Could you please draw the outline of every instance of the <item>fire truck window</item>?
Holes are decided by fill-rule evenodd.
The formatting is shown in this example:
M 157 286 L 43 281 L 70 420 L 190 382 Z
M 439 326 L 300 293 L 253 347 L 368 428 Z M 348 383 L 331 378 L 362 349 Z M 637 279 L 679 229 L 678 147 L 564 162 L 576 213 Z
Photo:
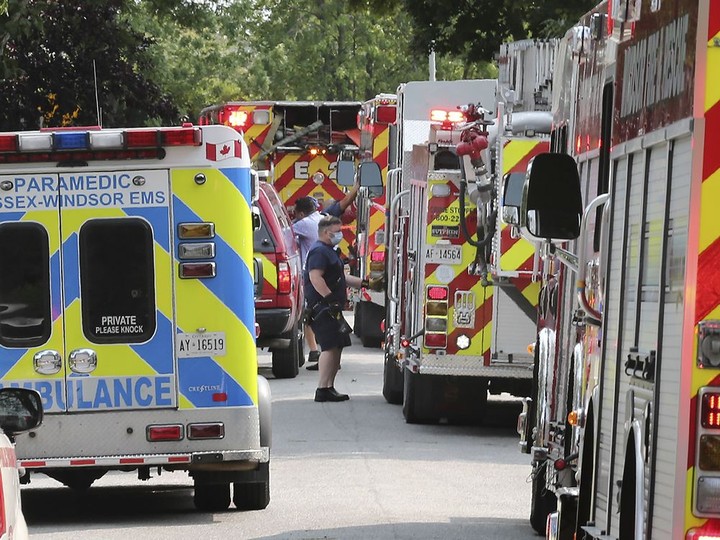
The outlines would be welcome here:
M 0 225 L 0 301 L 0 345 L 7 347 L 28 347 L 41 345 L 49 339 L 51 331 L 50 289 L 49 268 L 49 240 L 46 230 L 38 223 L 6 223 Z
M 433 170 L 460 170 L 460 161 L 457 155 L 448 150 L 439 150 L 434 157 L 434 165 Z
M 80 229 L 80 269 L 83 329 L 87 338 L 94 343 L 138 343 L 148 341 L 155 331 L 156 317 L 154 282 L 153 240 L 152 229 L 146 221 L 136 218 L 100 219 L 88 221 Z

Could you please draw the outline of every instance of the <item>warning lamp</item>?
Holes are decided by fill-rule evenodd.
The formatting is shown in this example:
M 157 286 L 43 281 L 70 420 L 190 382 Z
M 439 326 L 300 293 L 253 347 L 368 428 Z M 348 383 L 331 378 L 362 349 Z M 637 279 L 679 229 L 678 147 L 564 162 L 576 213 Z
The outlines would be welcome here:
M 449 296 L 449 291 L 448 287 L 442 286 L 434 286 L 432 285 L 427 287 L 426 297 L 431 300 L 442 301 L 447 301 Z
M 207 262 L 205 263 L 180 263 L 179 268 L 179 274 L 180 278 L 188 279 L 195 278 L 211 278 L 216 276 L 216 264 L 213 262 Z
M 178 235 L 180 239 L 209 239 L 214 237 L 215 235 L 214 223 L 204 222 L 198 223 L 180 223 L 178 226 Z
M 248 115 L 246 111 L 240 110 L 234 110 L 229 113 L 228 119 L 228 125 L 237 128 L 245 128 L 248 119 Z
M 690 529 L 687 534 L 685 538 L 687 540 L 720 540 L 720 531 L 708 532 L 703 531 L 698 529 Z
M 151 425 L 146 427 L 146 437 L 149 442 L 168 441 L 175 441 L 183 439 L 183 425 L 172 424 L 174 425 Z
M 402 340 L 401 338 L 400 345 L 404 348 L 406 348 L 410 346 L 410 342 L 407 338 L 403 338 Z
M 374 262 L 384 262 L 385 258 L 385 252 L 383 251 L 375 251 L 371 253 L 371 261 Z
M 378 106 L 375 110 L 375 122 L 379 124 L 394 124 L 396 120 L 396 106 L 383 105 L 385 106 Z
M 217 422 L 215 423 L 196 423 L 188 424 L 187 427 L 188 439 L 194 440 L 209 439 L 220 439 L 224 437 L 224 424 Z
M 456 339 L 456 344 L 459 350 L 465 350 L 469 348 L 471 344 L 471 340 L 470 337 L 464 334 L 460 334 Z
M 578 415 L 577 411 L 570 411 L 568 414 L 567 419 L 568 423 L 572 426 L 577 426 L 578 424 Z
M 325 148 L 317 147 L 310 147 L 308 150 L 309 154 L 312 156 L 322 155 L 326 154 L 327 150 Z
M 430 117 L 431 121 L 446 123 L 461 123 L 465 122 L 465 115 L 461 111 L 455 110 L 450 111 L 438 109 L 433 109 L 430 113 Z
M 0 152 L 16 152 L 18 149 L 18 135 L 4 135 L 0 137 Z
M 701 402 L 701 418 L 700 418 L 702 427 L 706 429 L 720 429 L 720 391 L 718 392 L 708 392 L 703 394 Z
M 447 348 L 447 334 L 443 333 L 432 334 L 430 333 L 425 333 L 424 338 L 424 346 L 429 349 L 443 349 Z

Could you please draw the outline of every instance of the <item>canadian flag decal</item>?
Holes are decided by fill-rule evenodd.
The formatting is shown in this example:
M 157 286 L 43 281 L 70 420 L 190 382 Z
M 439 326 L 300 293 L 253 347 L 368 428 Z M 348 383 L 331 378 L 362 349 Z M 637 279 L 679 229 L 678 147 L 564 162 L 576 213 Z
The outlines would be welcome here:
M 242 146 L 239 140 L 229 140 L 224 142 L 215 144 L 211 143 L 206 143 L 206 158 L 213 161 L 219 161 L 234 157 L 240 158 L 242 156 L 241 151 Z

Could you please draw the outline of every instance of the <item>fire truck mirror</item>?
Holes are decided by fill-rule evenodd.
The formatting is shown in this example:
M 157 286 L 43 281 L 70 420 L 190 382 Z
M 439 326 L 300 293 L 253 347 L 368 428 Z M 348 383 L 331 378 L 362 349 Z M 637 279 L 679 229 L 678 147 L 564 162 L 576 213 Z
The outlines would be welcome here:
M 382 179 L 380 167 L 376 162 L 367 161 L 360 164 L 359 169 L 359 180 L 360 186 L 372 188 L 382 187 Z
M 529 164 L 527 178 L 524 184 L 520 220 L 520 226 L 529 236 L 540 239 L 561 241 L 575 239 L 579 236 L 583 207 L 579 176 L 576 163 L 570 155 L 558 153 L 544 153 L 536 156 Z
M 257 299 L 257 297 L 261 296 L 264 282 L 263 272 L 263 268 L 262 261 L 257 257 L 253 259 L 253 266 L 254 288 L 254 295 Z
M 501 217 L 503 222 L 509 225 L 519 225 L 520 210 L 522 203 L 522 198 L 523 188 L 525 181 L 525 173 L 517 172 L 513 172 L 504 174 L 502 188 L 502 208 Z
M 353 160 L 348 160 L 338 159 L 336 173 L 337 171 L 337 180 L 339 185 L 344 186 L 350 186 L 354 185 L 355 181 L 355 166 Z

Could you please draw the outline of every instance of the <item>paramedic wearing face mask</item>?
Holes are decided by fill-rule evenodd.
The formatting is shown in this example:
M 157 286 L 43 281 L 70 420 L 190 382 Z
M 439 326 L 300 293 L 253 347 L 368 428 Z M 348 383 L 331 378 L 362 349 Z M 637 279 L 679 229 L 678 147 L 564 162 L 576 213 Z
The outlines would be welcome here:
M 308 252 L 304 273 L 304 280 L 306 303 L 309 313 L 310 324 L 321 350 L 319 358 L 319 381 L 314 400 L 318 402 L 333 402 L 349 400 L 349 395 L 336 392 L 334 382 L 340 365 L 342 349 L 351 345 L 350 334 L 351 330 L 342 316 L 342 310 L 347 300 L 347 286 L 358 288 L 368 286 L 366 281 L 358 277 L 345 274 L 343 263 L 334 247 L 342 240 L 341 220 L 333 216 L 326 216 L 318 222 L 318 240 Z

